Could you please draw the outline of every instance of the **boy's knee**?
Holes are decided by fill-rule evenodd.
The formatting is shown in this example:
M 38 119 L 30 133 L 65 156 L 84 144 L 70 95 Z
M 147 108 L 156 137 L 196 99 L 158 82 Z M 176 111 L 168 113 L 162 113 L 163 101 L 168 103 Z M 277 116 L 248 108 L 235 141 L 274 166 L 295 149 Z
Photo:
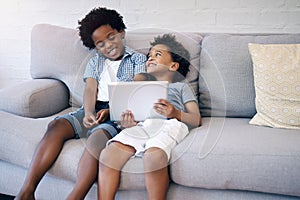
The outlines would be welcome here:
M 44 137 L 55 136 L 53 137 L 61 138 L 66 140 L 67 139 L 73 138 L 75 135 L 75 133 L 72 126 L 71 125 L 67 120 L 63 118 L 59 118 L 59 119 L 52 120 L 48 125 L 47 130 Z
M 104 149 L 108 140 L 108 139 L 104 133 L 105 132 L 101 130 L 93 132 L 90 136 L 89 136 L 87 140 L 85 149 L 92 155 L 96 158 L 99 159 L 99 156 L 102 149 Z
M 145 170 L 148 171 L 154 171 L 158 170 L 167 166 L 168 160 L 167 154 L 161 149 L 160 148 L 152 147 L 147 150 L 144 155 L 144 162 Z
M 61 118 L 57 119 L 55 119 L 51 121 L 48 125 L 48 130 L 50 130 L 61 127 L 64 127 L 66 124 L 67 123 L 65 119 Z
M 95 131 L 88 137 L 87 142 L 87 147 L 95 149 L 93 148 L 103 148 L 105 147 L 108 140 L 108 138 L 104 130 L 100 129 L 99 129 Z
M 104 149 L 102 151 L 100 155 L 99 162 L 100 160 L 101 165 L 104 165 L 110 168 L 112 168 L 116 170 L 121 170 L 121 169 L 123 166 L 132 155 L 134 155 L 135 151 L 133 148 L 119 143 L 117 142 L 113 142 Z
M 111 156 L 109 150 L 106 148 L 104 148 L 101 152 L 100 156 L 99 157 L 99 162 L 105 165 L 105 163 L 108 163 L 109 161 L 109 157 Z
M 115 162 L 115 156 L 109 147 L 105 148 L 101 151 L 99 158 L 100 166 L 104 166 L 112 168 L 119 168 L 114 165 L 116 165 Z

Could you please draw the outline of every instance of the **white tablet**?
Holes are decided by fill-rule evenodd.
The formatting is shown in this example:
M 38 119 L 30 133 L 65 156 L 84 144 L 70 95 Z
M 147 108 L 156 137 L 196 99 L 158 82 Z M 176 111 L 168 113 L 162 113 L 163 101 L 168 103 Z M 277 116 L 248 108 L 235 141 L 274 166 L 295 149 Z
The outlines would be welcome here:
M 133 82 L 113 82 L 108 85 L 109 93 L 110 117 L 111 120 L 116 121 L 120 121 L 122 112 L 128 110 L 132 111 L 133 115 L 134 115 L 135 121 L 143 121 L 149 117 L 154 118 L 164 118 L 164 116 L 160 115 L 153 110 L 153 104 L 157 102 L 158 99 L 167 99 L 168 91 L 168 81 L 135 81 Z

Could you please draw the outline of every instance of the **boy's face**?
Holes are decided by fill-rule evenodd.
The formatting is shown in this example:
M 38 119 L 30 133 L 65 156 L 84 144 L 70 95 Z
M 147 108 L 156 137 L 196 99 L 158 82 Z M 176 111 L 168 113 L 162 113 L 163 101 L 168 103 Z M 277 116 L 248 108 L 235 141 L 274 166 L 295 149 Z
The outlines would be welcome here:
M 92 37 L 93 40 L 97 50 L 101 52 L 105 57 L 111 60 L 121 60 L 124 53 L 124 47 L 122 39 L 124 38 L 125 34 L 124 30 L 119 32 L 115 29 L 112 29 L 110 25 L 102 25 L 93 32 Z
M 170 70 L 174 64 L 169 48 L 165 45 L 160 44 L 153 46 L 150 50 L 148 55 L 148 59 L 146 63 L 147 73 L 149 73 L 155 76 L 157 74 L 161 74 L 166 72 Z

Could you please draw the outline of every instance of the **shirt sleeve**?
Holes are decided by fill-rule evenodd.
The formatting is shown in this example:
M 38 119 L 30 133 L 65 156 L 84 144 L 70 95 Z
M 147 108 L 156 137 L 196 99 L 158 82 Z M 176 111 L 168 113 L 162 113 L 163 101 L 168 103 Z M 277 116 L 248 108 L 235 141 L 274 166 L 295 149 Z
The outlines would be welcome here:
M 87 78 L 93 78 L 97 80 L 98 80 L 98 56 L 96 56 L 98 55 L 94 56 L 88 61 L 85 71 L 83 78 L 84 82 L 85 82 Z
M 186 83 L 183 85 L 182 92 L 182 100 L 183 104 L 186 104 L 187 102 L 194 101 L 197 103 L 196 94 L 195 96 L 194 92 L 191 87 L 188 83 Z
M 134 61 L 135 65 L 134 74 L 136 74 L 146 72 L 146 62 L 147 58 L 144 54 L 140 53 L 134 53 L 134 56 L 133 54 L 132 58 Z

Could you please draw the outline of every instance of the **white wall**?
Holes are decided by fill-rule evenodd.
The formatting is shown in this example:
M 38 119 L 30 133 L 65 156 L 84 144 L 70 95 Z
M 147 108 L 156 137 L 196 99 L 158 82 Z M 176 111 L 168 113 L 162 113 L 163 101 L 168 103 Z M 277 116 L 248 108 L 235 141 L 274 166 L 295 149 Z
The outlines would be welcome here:
M 0 89 L 14 83 L 22 81 L 30 78 L 29 68 L 30 64 L 30 32 L 34 24 L 41 23 L 47 23 L 74 28 L 77 28 L 77 21 L 83 18 L 86 13 L 92 8 L 99 6 L 104 6 L 117 9 L 123 16 L 126 24 L 129 30 L 144 28 L 165 28 L 177 31 L 223 32 L 242 33 L 300 33 L 300 0 L 0 0 Z

